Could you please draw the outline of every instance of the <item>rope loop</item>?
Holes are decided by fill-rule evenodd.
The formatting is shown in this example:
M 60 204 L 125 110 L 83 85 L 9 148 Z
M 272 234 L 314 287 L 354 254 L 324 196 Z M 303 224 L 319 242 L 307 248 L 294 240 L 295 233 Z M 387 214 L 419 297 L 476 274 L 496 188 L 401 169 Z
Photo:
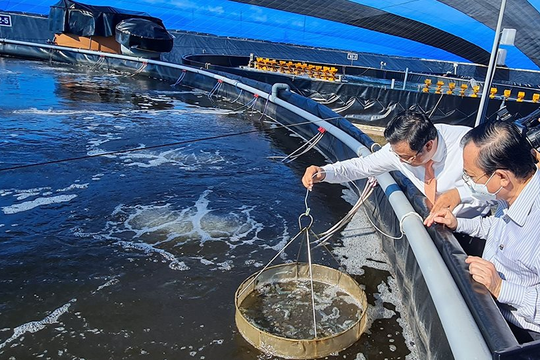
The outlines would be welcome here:
M 404 233 L 403 228 L 403 223 L 406 218 L 410 216 L 414 216 L 418 218 L 422 222 L 424 221 L 422 217 L 416 212 L 414 211 L 410 211 L 402 216 L 399 222 L 400 226 L 400 230 L 403 236 Z

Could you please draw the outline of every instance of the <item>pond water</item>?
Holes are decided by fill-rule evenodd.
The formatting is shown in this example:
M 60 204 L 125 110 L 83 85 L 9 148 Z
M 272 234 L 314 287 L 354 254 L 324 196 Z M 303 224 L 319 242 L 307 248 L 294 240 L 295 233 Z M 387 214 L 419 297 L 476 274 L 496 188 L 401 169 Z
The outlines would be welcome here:
M 206 93 L 149 79 L 68 66 L 0 58 L 0 134 L 0 336 L 0 358 L 5 359 L 259 359 L 269 358 L 245 342 L 234 325 L 234 291 L 243 280 L 263 267 L 298 230 L 297 217 L 305 211 L 305 190 L 299 181 L 306 165 L 325 162 L 316 151 L 286 165 L 272 157 L 288 155 L 303 142 L 255 113 L 234 111 L 235 106 L 210 101 Z M 403 339 L 399 312 L 391 305 L 393 316 L 381 316 L 384 336 L 367 336 L 340 358 L 403 358 L 411 352 L 411 343 Z M 351 205 L 342 198 L 343 186 L 326 184 L 309 196 L 316 233 L 328 229 L 347 212 Z M 371 301 L 379 283 L 389 280 L 389 271 L 369 268 L 375 276 L 358 280 L 371 289 Z M 316 262 L 332 264 L 333 257 L 323 251 L 313 254 Z M 292 246 L 292 251 L 278 261 L 295 259 L 298 247 Z

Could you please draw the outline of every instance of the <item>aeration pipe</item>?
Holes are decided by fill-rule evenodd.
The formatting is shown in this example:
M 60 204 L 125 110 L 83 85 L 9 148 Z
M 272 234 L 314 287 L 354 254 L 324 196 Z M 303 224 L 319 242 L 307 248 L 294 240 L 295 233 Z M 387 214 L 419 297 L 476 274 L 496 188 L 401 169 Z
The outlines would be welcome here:
M 419 217 L 410 215 L 415 211 L 390 174 L 384 174 L 376 177 L 377 181 L 385 193 L 396 215 L 400 221 L 424 277 L 443 327 L 453 354 L 456 359 L 492 359 L 491 354 L 460 292 L 437 249 Z M 275 84 L 272 89 L 272 95 L 237 81 L 197 68 L 154 60 L 80 49 L 10 40 L 0 38 L 0 43 L 6 43 L 88 54 L 139 62 L 143 62 L 187 71 L 204 75 L 236 86 L 249 92 L 257 95 L 322 127 L 360 156 L 366 156 L 370 154 L 369 150 L 354 138 L 337 127 L 310 113 L 279 98 L 278 93 L 279 89 L 288 90 L 288 86 L 284 84 Z

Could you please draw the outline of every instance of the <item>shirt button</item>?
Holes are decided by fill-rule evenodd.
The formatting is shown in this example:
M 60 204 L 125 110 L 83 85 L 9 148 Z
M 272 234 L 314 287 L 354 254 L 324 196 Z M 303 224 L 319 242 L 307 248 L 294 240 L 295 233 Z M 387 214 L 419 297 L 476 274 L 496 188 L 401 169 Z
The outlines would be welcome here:
M 500 243 L 499 248 L 501 251 L 504 249 L 504 245 L 502 244 L 501 245 Z

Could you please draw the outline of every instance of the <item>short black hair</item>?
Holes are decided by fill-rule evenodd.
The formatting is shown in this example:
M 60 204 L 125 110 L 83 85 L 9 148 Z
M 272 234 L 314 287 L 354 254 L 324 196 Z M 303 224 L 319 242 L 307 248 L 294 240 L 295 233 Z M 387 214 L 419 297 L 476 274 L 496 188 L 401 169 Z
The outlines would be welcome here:
M 433 124 L 425 114 L 417 111 L 407 110 L 398 114 L 392 119 L 390 120 L 385 129 L 384 134 L 385 139 L 391 144 L 395 144 L 400 142 L 405 141 L 413 151 L 420 151 L 428 141 L 433 140 L 437 137 L 437 130 Z
M 492 175 L 496 169 L 505 169 L 511 171 L 517 178 L 524 179 L 531 175 L 536 169 L 535 159 L 532 153 L 532 147 L 514 123 L 500 121 L 493 121 L 482 123 L 465 134 L 461 141 L 463 148 L 472 141 L 480 150 L 476 163 L 478 167 L 488 175 Z

